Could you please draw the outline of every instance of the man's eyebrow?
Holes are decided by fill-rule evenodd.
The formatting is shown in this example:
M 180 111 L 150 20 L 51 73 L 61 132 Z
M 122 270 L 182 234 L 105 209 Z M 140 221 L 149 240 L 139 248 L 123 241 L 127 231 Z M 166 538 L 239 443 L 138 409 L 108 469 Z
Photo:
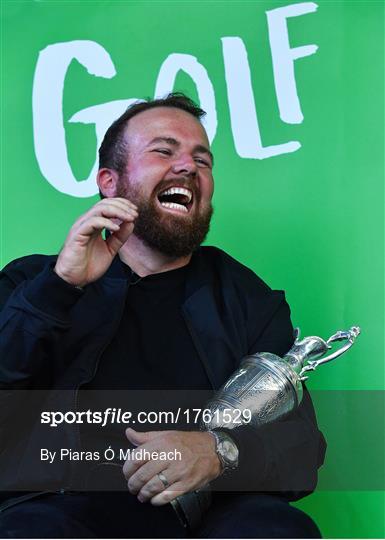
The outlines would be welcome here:
M 149 146 L 156 143 L 163 142 L 164 142 L 173 146 L 180 146 L 180 143 L 175 139 L 171 137 L 155 137 L 148 143 L 148 147 Z
M 180 146 L 180 143 L 175 139 L 171 137 L 154 137 L 148 144 L 148 146 L 161 142 L 166 143 L 172 146 L 176 147 Z M 197 144 L 194 148 L 194 152 L 204 153 L 208 154 L 212 162 L 213 165 L 214 161 L 214 157 L 212 153 L 206 146 Z

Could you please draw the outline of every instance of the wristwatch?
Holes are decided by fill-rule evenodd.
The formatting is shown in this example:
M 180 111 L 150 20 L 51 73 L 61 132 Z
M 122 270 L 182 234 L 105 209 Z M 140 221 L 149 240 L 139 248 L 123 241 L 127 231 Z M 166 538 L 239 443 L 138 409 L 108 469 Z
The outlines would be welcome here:
M 226 432 L 220 431 L 213 431 L 209 430 L 208 432 L 214 436 L 216 444 L 216 452 L 221 463 L 222 467 L 222 473 L 228 471 L 235 470 L 238 465 L 239 451 L 237 446 L 233 440 Z

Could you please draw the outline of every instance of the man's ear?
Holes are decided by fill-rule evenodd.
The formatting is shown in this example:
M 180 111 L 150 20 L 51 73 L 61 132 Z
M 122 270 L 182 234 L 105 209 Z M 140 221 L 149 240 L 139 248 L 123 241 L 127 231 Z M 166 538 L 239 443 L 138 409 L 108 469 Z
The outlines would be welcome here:
M 97 184 L 101 193 L 107 198 L 114 197 L 116 196 L 117 188 L 119 177 L 118 173 L 115 170 L 107 168 L 100 168 L 97 174 Z

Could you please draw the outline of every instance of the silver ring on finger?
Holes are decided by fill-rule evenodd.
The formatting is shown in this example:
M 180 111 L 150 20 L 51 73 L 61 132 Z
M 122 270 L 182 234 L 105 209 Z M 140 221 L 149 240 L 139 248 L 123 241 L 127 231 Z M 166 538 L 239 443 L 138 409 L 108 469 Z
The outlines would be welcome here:
M 161 472 L 157 474 L 157 476 L 162 483 L 164 487 L 165 488 L 169 487 L 170 484 L 165 476 L 162 472 Z

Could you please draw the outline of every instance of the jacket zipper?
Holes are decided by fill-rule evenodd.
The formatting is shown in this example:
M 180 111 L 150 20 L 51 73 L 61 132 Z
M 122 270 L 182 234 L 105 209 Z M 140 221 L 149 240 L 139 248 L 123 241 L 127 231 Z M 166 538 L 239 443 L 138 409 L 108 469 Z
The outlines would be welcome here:
M 100 351 L 95 364 L 93 374 L 88 379 L 81 382 L 76 388 L 74 394 L 74 403 L 75 411 L 79 410 L 78 409 L 78 399 L 80 387 L 87 384 L 93 380 L 95 376 L 102 356 L 104 352 L 108 346 L 111 342 L 115 332 L 121 321 L 125 305 L 125 300 L 122 304 L 120 315 L 117 319 L 116 324 L 115 324 L 111 333 L 111 339 L 106 342 Z M 81 450 L 82 446 L 81 444 L 80 429 L 76 423 L 75 428 L 77 439 L 78 448 Z M 77 467 L 75 466 L 72 472 L 71 476 L 70 485 L 72 485 L 75 475 L 77 471 Z M 128 282 L 126 282 L 125 287 L 124 296 L 126 296 L 128 288 Z M 67 489 L 65 488 L 59 491 L 64 493 Z

